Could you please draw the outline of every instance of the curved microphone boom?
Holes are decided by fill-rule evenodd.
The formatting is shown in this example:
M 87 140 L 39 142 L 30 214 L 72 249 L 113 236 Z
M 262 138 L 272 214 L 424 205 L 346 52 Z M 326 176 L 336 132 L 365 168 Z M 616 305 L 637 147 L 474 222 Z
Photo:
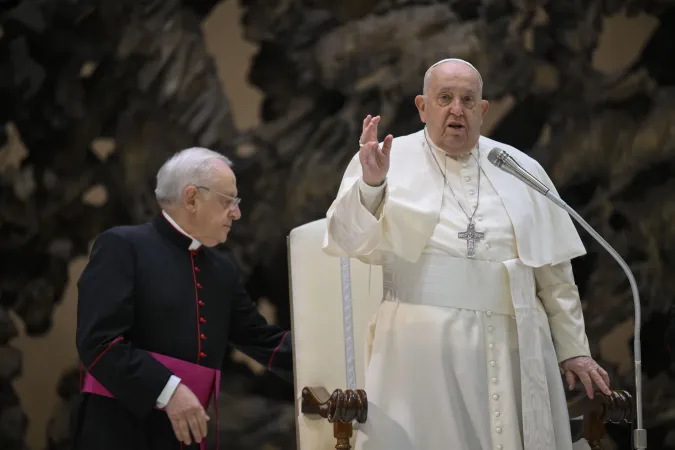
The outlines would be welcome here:
M 634 331 L 634 358 L 636 399 L 635 403 L 636 415 L 636 425 L 633 436 L 633 444 L 635 449 L 647 449 L 647 434 L 643 426 L 642 403 L 641 345 L 640 335 L 641 331 L 641 308 L 639 294 L 636 281 L 629 267 L 623 259 L 586 221 L 549 188 L 526 170 L 512 157 L 505 151 L 495 147 L 489 152 L 488 157 L 489 162 L 498 168 L 512 175 L 549 199 L 567 212 L 612 255 L 624 271 L 629 280 L 634 301 L 635 320 Z

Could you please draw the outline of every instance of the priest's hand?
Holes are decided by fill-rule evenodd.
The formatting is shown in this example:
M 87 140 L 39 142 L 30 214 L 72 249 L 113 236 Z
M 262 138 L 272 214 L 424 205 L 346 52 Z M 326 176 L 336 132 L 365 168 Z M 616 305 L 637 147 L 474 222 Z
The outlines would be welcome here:
M 577 376 L 585 387 L 588 397 L 592 399 L 594 395 L 593 383 L 595 383 L 602 393 L 606 395 L 611 395 L 611 391 L 609 387 L 610 383 L 609 377 L 606 371 L 599 366 L 591 357 L 583 356 L 579 356 L 563 361 L 561 365 L 570 390 L 574 389 Z
M 361 147 L 359 153 L 359 157 L 363 170 L 363 181 L 367 184 L 374 187 L 379 186 L 384 182 L 389 169 L 389 158 L 392 145 L 393 136 L 391 134 L 386 137 L 380 149 L 377 133 L 377 127 L 380 120 L 380 116 L 373 117 L 369 115 L 364 119 L 362 135 L 359 140 Z
M 195 395 L 188 387 L 181 383 L 179 384 L 167 405 L 165 410 L 171 422 L 175 434 L 178 440 L 188 445 L 192 443 L 191 435 L 198 444 L 207 434 L 207 422 L 209 419 L 204 409 Z

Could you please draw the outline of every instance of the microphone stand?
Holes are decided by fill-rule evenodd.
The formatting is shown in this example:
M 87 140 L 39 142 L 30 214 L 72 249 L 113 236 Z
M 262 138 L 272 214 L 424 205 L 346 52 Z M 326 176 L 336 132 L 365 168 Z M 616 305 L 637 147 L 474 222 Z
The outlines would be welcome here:
M 622 257 L 571 207 L 565 203 L 562 199 L 548 190 L 545 196 L 568 213 L 598 242 L 606 249 L 622 268 L 629 280 L 634 301 L 635 316 L 634 333 L 634 357 L 635 385 L 636 395 L 635 399 L 636 419 L 636 427 L 633 433 L 633 439 L 634 449 L 641 450 L 647 448 L 647 431 L 643 428 L 642 393 L 641 352 L 641 308 L 638 289 L 636 281 L 629 267 Z
M 628 278 L 631 288 L 634 304 L 635 317 L 634 332 L 634 353 L 635 387 L 636 394 L 635 399 L 636 421 L 636 427 L 633 431 L 633 445 L 635 450 L 642 450 L 647 448 L 647 431 L 643 427 L 642 394 L 641 351 L 641 308 L 638 288 L 635 278 L 626 262 L 578 213 L 540 181 L 521 166 L 506 152 L 495 147 L 488 156 L 488 160 L 494 165 L 517 178 L 544 196 L 563 209 L 583 227 L 593 238 L 603 246 L 622 268 Z

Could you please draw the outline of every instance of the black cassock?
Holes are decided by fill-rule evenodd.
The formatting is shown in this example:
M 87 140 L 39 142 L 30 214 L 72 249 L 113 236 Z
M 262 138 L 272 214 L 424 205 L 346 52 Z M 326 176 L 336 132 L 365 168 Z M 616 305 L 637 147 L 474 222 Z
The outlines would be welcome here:
M 159 215 L 152 222 L 140 225 L 116 227 L 102 233 L 94 243 L 89 262 L 78 283 L 79 290 L 76 343 L 82 364 L 115 398 L 83 393 L 75 417 L 74 436 L 77 450 L 160 450 L 181 449 L 181 444 L 175 436 L 166 412 L 155 408 L 157 399 L 173 373 L 146 352 L 154 352 L 219 370 L 225 361 L 229 344 L 256 360 L 287 381 L 292 382 L 292 340 L 289 332 L 266 322 L 246 293 L 235 265 L 222 251 L 201 246 L 198 250 L 188 250 L 192 240 Z

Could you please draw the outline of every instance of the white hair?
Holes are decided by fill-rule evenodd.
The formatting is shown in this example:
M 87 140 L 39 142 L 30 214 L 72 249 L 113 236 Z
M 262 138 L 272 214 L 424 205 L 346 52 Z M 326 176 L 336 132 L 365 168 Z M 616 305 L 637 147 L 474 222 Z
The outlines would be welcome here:
M 155 191 L 156 199 L 161 206 L 170 206 L 181 201 L 184 189 L 188 186 L 199 186 L 208 185 L 213 175 L 214 163 L 217 159 L 224 162 L 229 166 L 233 166 L 231 160 L 219 153 L 205 148 L 193 147 L 181 151 L 175 154 L 161 166 L 157 174 L 157 183 Z
M 448 62 L 455 61 L 463 63 L 467 65 L 475 71 L 478 77 L 481 95 L 483 90 L 483 81 L 479 71 L 470 63 L 462 59 L 456 58 L 448 58 L 439 61 L 430 66 L 427 70 L 424 76 L 423 89 L 423 93 L 425 94 L 427 90 L 430 81 L 432 70 L 437 66 L 444 63 Z

